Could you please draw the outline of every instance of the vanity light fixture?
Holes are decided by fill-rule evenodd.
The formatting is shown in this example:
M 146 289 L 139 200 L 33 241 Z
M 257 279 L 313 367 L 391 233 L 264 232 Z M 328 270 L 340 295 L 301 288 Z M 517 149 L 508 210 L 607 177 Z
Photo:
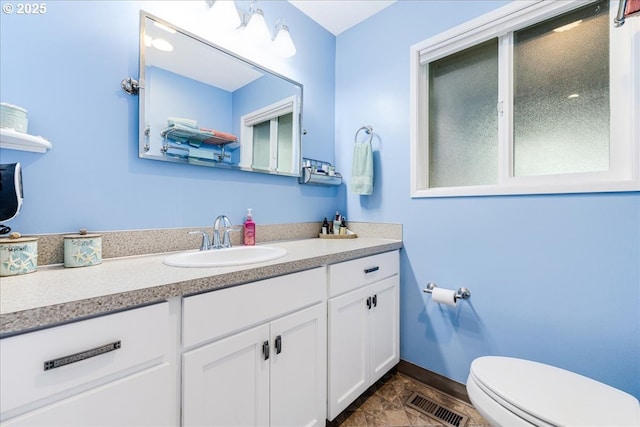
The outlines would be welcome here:
M 235 28 L 242 33 L 243 38 L 261 48 L 271 45 L 274 52 L 280 57 L 287 58 L 296 54 L 296 48 L 291 37 L 288 26 L 284 24 L 284 19 L 280 19 L 276 22 L 275 31 L 275 36 L 271 39 L 271 34 L 265 20 L 264 14 L 261 8 L 259 8 L 257 0 L 252 1 L 248 13 L 237 9 L 234 0 L 204 0 L 212 12 L 212 26 L 225 30 L 230 30 Z
M 280 56 L 286 58 L 290 57 L 296 54 L 296 48 L 293 42 L 288 28 L 285 24 L 283 19 L 279 19 L 276 24 L 276 34 L 273 40 L 273 47 L 276 53 Z
M 242 23 L 235 4 L 234 0 L 208 0 L 206 2 L 211 9 L 212 19 L 212 24 L 219 28 L 226 30 L 232 30 L 238 28 Z

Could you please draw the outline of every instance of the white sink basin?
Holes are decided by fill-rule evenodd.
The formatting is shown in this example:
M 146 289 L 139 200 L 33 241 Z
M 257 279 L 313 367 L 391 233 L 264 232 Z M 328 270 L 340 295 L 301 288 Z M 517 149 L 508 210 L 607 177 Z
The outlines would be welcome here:
M 195 251 L 184 252 L 168 256 L 163 261 L 164 264 L 176 267 L 219 267 L 243 265 L 262 262 L 273 260 L 287 255 L 287 250 L 283 248 L 266 246 L 237 246 L 232 248 L 213 249 L 205 251 Z

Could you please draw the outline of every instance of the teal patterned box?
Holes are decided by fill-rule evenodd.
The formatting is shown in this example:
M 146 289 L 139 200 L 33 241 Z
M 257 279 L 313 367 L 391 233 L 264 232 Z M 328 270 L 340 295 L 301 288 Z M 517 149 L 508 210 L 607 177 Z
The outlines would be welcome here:
M 37 238 L 33 237 L 20 237 L 18 238 L 4 238 L 0 239 L 0 277 L 11 276 L 35 272 L 37 269 Z
M 99 234 L 82 234 L 64 236 L 64 267 L 83 267 L 101 264 L 102 260 L 102 236 Z

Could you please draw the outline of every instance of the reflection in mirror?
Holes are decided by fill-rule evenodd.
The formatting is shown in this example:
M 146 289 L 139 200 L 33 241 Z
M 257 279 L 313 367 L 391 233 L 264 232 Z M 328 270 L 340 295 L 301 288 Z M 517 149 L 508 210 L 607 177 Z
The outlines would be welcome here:
M 293 176 L 300 176 L 300 126 L 302 103 L 302 85 L 241 58 L 145 12 L 141 12 L 140 75 L 140 123 L 139 156 L 143 158 Z

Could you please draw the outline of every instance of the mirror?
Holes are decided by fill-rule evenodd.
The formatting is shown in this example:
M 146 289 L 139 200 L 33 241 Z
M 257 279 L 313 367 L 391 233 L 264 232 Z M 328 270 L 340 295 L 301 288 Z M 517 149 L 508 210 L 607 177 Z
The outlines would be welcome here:
M 139 98 L 139 154 L 141 158 L 292 176 L 300 176 L 302 85 L 255 64 L 141 10 L 140 71 Z

